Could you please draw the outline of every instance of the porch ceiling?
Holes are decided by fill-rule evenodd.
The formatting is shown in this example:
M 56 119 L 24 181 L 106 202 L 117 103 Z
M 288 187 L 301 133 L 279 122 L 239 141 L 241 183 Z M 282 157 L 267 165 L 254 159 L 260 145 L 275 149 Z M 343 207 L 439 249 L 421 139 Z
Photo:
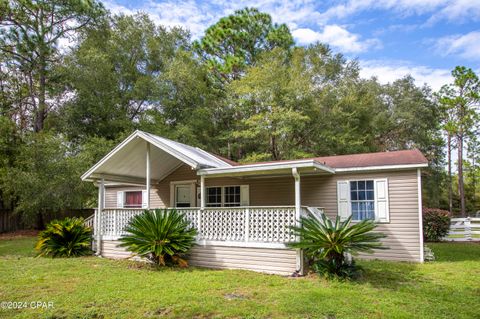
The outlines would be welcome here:
M 111 155 L 107 160 L 94 169 L 91 173 L 85 180 L 93 180 L 101 178 L 112 181 L 136 182 L 141 182 L 145 183 L 146 175 L 146 141 L 140 138 L 135 138 L 116 152 Z M 182 161 L 163 150 L 151 144 L 150 148 L 151 180 L 161 180 L 182 164 Z

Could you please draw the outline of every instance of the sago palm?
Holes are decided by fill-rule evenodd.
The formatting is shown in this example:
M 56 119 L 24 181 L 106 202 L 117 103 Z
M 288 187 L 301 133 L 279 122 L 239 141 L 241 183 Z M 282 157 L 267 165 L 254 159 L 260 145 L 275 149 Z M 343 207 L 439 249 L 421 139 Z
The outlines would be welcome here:
M 351 217 L 342 222 L 338 216 L 334 223 L 323 213 L 321 219 L 311 216 L 301 218 L 301 227 L 292 227 L 295 234 L 300 238 L 298 242 L 290 243 L 290 247 L 303 249 L 304 253 L 312 261 L 314 270 L 323 274 L 344 277 L 349 277 L 355 274 L 356 269 L 353 260 L 347 260 L 347 254 L 355 255 L 361 252 L 370 253 L 375 249 L 388 249 L 381 244 L 380 239 L 386 237 L 383 233 L 373 232 L 377 225 L 372 220 L 365 220 L 351 225 Z
M 158 265 L 164 266 L 168 263 L 175 263 L 181 266 L 188 266 L 183 257 L 193 245 L 195 241 L 196 231 L 184 217 L 175 210 L 163 210 L 157 209 L 153 211 L 146 211 L 140 215 L 134 216 L 124 230 L 127 234 L 120 238 L 121 243 L 120 246 L 125 247 L 139 256 L 147 259 Z
M 91 254 L 91 244 L 92 230 L 84 225 L 84 219 L 74 217 L 72 218 L 66 218 L 63 220 L 55 220 L 46 225 L 46 229 L 39 234 L 39 240 L 35 247 L 40 252 L 39 256 L 64 257 L 77 257 Z

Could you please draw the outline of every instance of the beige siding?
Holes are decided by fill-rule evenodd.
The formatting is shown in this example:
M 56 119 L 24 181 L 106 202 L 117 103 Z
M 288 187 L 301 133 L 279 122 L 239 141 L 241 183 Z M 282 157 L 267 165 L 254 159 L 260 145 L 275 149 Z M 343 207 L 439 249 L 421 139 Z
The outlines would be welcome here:
M 291 275 L 296 269 L 296 251 L 288 249 L 245 248 L 241 247 L 209 246 L 195 246 L 190 255 L 189 260 L 192 265 L 210 268 L 245 269 L 269 273 L 273 273 L 287 275 Z
M 131 252 L 127 251 L 125 248 L 117 246 L 121 243 L 119 241 L 109 240 L 103 240 L 102 243 L 102 256 L 105 257 L 113 259 L 127 259 L 132 256 Z
M 214 246 L 195 246 L 192 250 L 188 258 L 189 263 L 193 266 L 222 269 L 243 269 L 275 274 L 290 275 L 296 270 L 296 253 L 294 250 L 282 249 L 248 248 L 236 247 Z M 102 241 L 102 256 L 114 259 L 128 259 L 132 254 L 124 249 L 126 248 L 118 247 L 119 241 L 110 240 L 108 241 Z
M 390 222 L 379 224 L 376 230 L 385 233 L 388 237 L 383 240 L 385 246 L 389 247 L 390 249 L 375 252 L 373 256 L 367 255 L 366 258 L 374 258 L 395 260 L 416 261 L 420 261 L 420 241 L 417 175 L 417 170 L 407 170 L 403 171 L 375 173 L 351 174 L 338 174 L 326 177 L 306 177 L 302 178 L 302 205 L 324 207 L 327 215 L 331 217 L 335 217 L 337 213 L 337 205 L 336 182 L 339 180 L 348 180 L 378 178 L 388 178 L 389 194 Z

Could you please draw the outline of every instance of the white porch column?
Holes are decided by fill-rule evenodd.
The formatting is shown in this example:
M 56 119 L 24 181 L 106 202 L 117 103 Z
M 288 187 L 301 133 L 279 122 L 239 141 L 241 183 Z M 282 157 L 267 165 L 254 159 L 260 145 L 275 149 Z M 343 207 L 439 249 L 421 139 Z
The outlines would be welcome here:
M 295 182 L 295 210 L 296 224 L 298 228 L 301 224 L 300 222 L 301 212 L 301 192 L 300 175 L 297 169 L 298 168 L 292 168 L 292 174 L 294 178 Z M 297 250 L 296 262 L 297 270 L 300 274 L 304 273 L 303 253 L 304 252 L 300 249 Z
M 96 242 L 97 248 L 96 255 L 101 256 L 101 245 L 102 235 L 101 233 L 102 229 L 101 222 L 102 218 L 102 214 L 104 207 L 104 195 L 105 189 L 104 184 L 104 180 L 103 177 L 98 185 L 98 201 L 97 218 L 95 227 L 96 233 Z
M 202 175 L 200 177 L 201 184 L 200 185 L 200 208 L 202 211 L 205 207 L 205 177 L 206 176 Z
M 150 157 L 150 143 L 146 142 L 146 191 L 147 195 L 146 202 L 146 209 L 150 210 L 150 198 L 151 180 L 151 176 Z
M 292 174 L 295 180 L 295 203 L 296 219 L 299 220 L 301 215 L 301 198 L 300 179 L 300 175 L 297 170 L 297 168 L 292 168 Z

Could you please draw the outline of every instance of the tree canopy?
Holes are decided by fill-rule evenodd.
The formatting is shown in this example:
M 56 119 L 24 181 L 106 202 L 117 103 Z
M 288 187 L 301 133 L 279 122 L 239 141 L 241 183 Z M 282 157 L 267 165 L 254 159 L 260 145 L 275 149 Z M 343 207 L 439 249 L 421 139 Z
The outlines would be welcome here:
M 112 15 L 96 1 L 11 1 L 1 2 L 2 15 L 0 25 L 0 198 L 3 207 L 11 207 L 31 221 L 48 210 L 85 207 L 95 202 L 95 189 L 91 184 L 80 182 L 79 176 L 119 141 L 137 128 L 190 144 L 241 162 L 301 158 L 315 156 L 419 148 L 433 164 L 424 173 L 424 201 L 427 206 L 448 208 L 448 174 L 444 171 L 446 131 L 455 139 L 449 146 L 458 149 L 464 141 L 467 157 L 460 162 L 465 169 L 465 179 L 453 175 L 451 185 L 464 183 L 466 207 L 470 212 L 479 209 L 477 183 L 480 178 L 478 129 L 478 80 L 471 69 L 460 67 L 453 72 L 455 83 L 436 94 L 427 86 L 418 87 L 412 77 L 404 77 L 385 85 L 373 79 L 359 77 L 360 65 L 322 43 L 296 47 L 287 25 L 274 23 L 269 15 L 251 7 L 239 10 L 211 25 L 200 39 L 192 41 L 188 30 L 157 25 L 146 14 Z M 451 192 L 455 207 L 461 208 L 461 195 Z

